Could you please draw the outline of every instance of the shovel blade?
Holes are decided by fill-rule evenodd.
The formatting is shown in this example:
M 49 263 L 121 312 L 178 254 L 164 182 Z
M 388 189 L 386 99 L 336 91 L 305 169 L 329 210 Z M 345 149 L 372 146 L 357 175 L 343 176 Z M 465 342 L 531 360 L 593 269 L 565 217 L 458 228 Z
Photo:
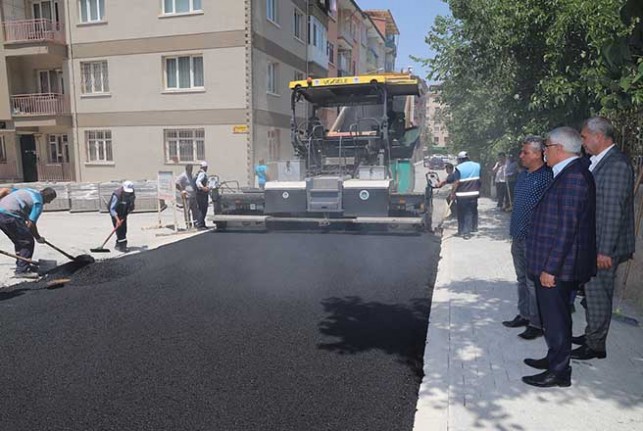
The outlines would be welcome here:
M 90 249 L 91 252 L 96 253 L 106 253 L 110 252 L 110 250 L 106 248 L 98 247 L 100 248 L 94 248 Z
M 39 275 L 44 275 L 56 268 L 58 266 L 56 260 L 40 259 L 39 259 L 37 263 L 37 271 Z
M 83 254 L 75 257 L 74 261 L 85 264 L 90 264 L 95 262 L 95 260 L 92 256 L 87 254 Z

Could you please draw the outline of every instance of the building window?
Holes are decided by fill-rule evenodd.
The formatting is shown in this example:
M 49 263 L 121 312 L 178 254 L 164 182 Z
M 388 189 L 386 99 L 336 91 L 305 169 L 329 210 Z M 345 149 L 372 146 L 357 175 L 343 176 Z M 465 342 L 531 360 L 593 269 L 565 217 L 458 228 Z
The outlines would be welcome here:
M 87 151 L 87 160 L 90 162 L 113 162 L 112 141 L 111 130 L 89 130 L 85 132 L 85 136 Z
M 296 70 L 294 73 L 294 81 L 300 81 L 305 79 L 305 74 L 302 72 Z
M 7 162 L 7 156 L 5 140 L 5 136 L 1 135 L 0 136 L 0 164 L 6 164 Z
M 80 20 L 81 23 L 85 23 L 100 22 L 104 20 L 104 0 L 79 0 Z
M 267 11 L 267 15 L 266 15 L 268 20 L 274 22 L 272 23 L 278 24 L 278 0 L 266 0 Z
M 311 47 L 312 45 L 312 50 L 309 50 L 310 55 L 309 60 L 326 67 L 328 63 L 328 52 L 327 29 L 316 17 L 312 16 L 309 19 L 309 35 L 308 42 Z
M 195 162 L 199 160 L 205 160 L 205 133 L 204 129 L 164 129 L 165 153 L 166 163 L 178 163 Z
M 70 162 L 69 154 L 68 135 L 49 135 L 48 142 L 48 162 L 57 164 L 68 163 Z
M 197 56 L 165 57 L 166 81 L 166 89 L 202 89 L 204 85 L 203 57 L 199 55 Z
M 39 92 L 43 94 L 53 93 L 56 94 L 64 94 L 64 83 L 62 70 L 38 70 L 38 82 Z
M 267 69 L 267 92 L 274 94 L 279 94 L 278 79 L 278 63 L 269 63 Z
M 299 9 L 295 8 L 294 11 L 293 21 L 294 35 L 295 38 L 303 42 L 304 30 L 304 15 Z
M 434 144 L 439 145 L 439 137 L 435 136 L 434 139 Z
M 329 58 L 329 62 L 332 64 L 334 64 L 335 63 L 334 58 L 335 57 L 334 54 L 335 48 L 333 43 L 329 42 L 327 42 L 327 54 Z
M 197 12 L 202 11 L 202 0 L 164 0 L 163 7 L 163 14 L 179 14 L 184 13 Z
M 280 130 L 274 128 L 268 130 L 267 134 L 268 150 L 269 160 L 274 161 L 278 161 L 280 157 Z
M 81 88 L 82 94 L 103 94 L 109 92 L 108 72 L 107 61 L 98 61 L 94 62 L 80 62 L 81 72 Z

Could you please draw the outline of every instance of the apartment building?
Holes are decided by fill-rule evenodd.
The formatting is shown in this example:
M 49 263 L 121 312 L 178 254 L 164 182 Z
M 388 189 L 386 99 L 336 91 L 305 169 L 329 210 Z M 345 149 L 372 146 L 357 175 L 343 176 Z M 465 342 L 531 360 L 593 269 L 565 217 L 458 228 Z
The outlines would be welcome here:
M 400 34 L 400 31 L 390 10 L 367 10 L 366 13 L 382 35 L 384 36 L 384 46 L 381 61 L 383 62 L 384 72 L 395 72 L 395 62 L 397 58 L 397 46 Z
M 430 85 L 426 94 L 426 118 L 428 131 L 432 138 L 432 145 L 438 147 L 446 147 L 449 143 L 449 135 L 445 120 L 445 106 L 439 101 L 441 87 L 438 83 L 434 85 Z
M 337 76 L 348 76 L 371 73 L 380 73 L 385 71 L 385 50 L 386 36 L 371 18 L 368 11 L 363 11 L 354 0 L 338 0 L 337 29 Z
M 335 38 L 341 31 L 342 0 L 4 0 L 0 5 L 3 39 L 0 45 L 0 181 L 105 181 L 115 179 L 155 179 L 159 170 L 181 171 L 185 163 L 208 160 L 211 172 L 246 185 L 254 183 L 253 167 L 258 160 L 285 160 L 293 157 L 290 141 L 290 96 L 287 82 L 309 76 L 332 76 L 340 73 L 339 42 Z M 353 28 L 350 67 L 354 74 L 382 67 L 386 40 L 371 19 L 351 2 Z M 370 47 L 376 55 L 368 57 Z M 359 34 L 358 26 L 367 28 Z

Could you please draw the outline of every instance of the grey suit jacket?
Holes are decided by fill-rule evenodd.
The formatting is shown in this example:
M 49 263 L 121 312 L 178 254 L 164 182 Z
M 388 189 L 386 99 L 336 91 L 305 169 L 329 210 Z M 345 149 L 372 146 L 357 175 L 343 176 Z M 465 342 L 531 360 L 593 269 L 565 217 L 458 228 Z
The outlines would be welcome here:
M 632 165 L 629 160 L 615 145 L 603 158 L 592 171 L 596 185 L 596 217 L 597 253 L 609 256 L 618 263 L 622 262 L 631 258 L 635 250 L 634 205 L 633 191 L 634 183 L 634 174 Z

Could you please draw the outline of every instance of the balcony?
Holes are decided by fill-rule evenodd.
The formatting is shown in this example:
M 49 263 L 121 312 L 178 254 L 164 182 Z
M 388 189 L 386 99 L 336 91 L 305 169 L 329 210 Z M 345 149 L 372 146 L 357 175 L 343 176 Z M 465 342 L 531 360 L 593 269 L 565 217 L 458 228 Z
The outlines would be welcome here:
M 338 54 L 338 71 L 339 76 L 352 76 L 351 69 L 352 61 L 351 57 L 351 53 L 346 51 L 340 51 Z
M 30 20 L 23 20 L 7 21 L 3 22 L 3 28 L 5 36 L 5 43 L 10 44 L 42 42 L 49 42 L 65 44 L 65 38 L 63 24 L 49 19 L 34 19 Z
M 65 115 L 69 113 L 64 95 L 55 93 L 44 93 L 40 94 L 28 94 L 11 96 L 11 108 L 13 117 L 53 116 Z

